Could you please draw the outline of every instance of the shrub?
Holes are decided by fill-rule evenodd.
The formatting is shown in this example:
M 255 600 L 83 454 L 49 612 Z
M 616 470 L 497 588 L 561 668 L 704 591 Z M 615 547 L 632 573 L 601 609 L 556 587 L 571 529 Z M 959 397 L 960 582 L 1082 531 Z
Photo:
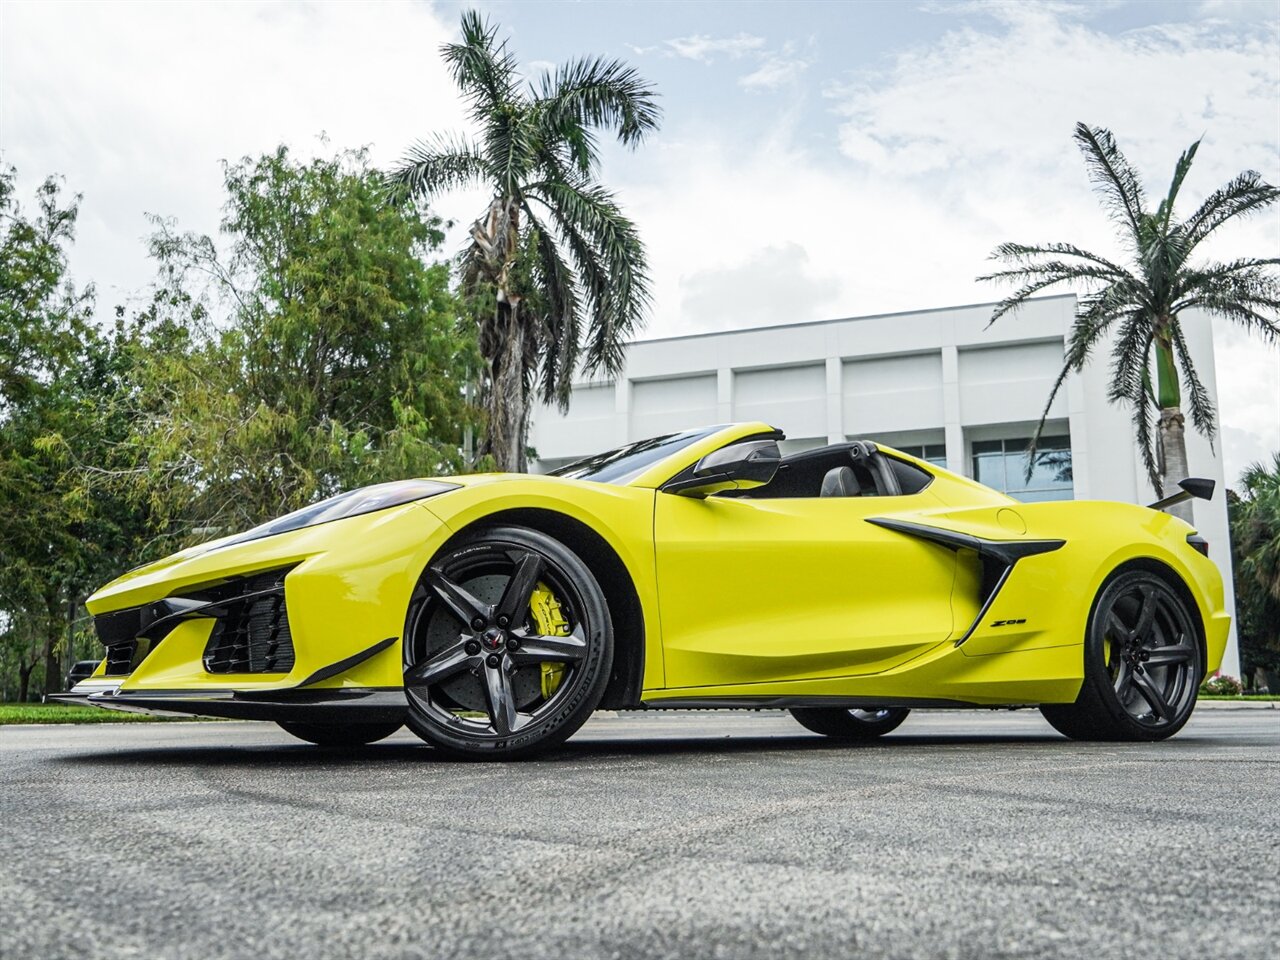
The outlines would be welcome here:
M 1215 674 L 1203 682 L 1199 689 L 1200 694 L 1214 696 L 1240 696 L 1243 692 L 1243 687 L 1240 681 L 1229 675 Z

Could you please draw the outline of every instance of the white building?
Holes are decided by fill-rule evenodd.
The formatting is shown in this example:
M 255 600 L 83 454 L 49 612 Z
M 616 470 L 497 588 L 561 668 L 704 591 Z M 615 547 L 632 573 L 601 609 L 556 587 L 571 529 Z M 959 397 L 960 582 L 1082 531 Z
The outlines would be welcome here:
M 1024 451 L 1064 359 L 1064 338 L 1076 310 L 1075 295 L 1040 298 L 988 329 L 993 303 L 737 330 L 631 343 L 621 377 L 576 384 L 568 414 L 544 406 L 534 412 L 529 439 L 539 458 L 531 467 L 541 473 L 592 453 L 668 432 L 711 423 L 762 420 L 784 430 L 783 454 L 855 438 L 872 439 L 942 465 L 1022 499 L 1105 499 L 1144 503 L 1155 499 L 1135 448 L 1128 411 L 1107 403 L 1108 359 L 1101 350 L 1082 374 L 1070 376 L 1051 409 L 1041 446 L 1063 451 L 1024 483 Z M 1195 501 L 1195 521 L 1224 577 L 1229 610 L 1234 607 L 1223 470 L 1219 453 L 1187 424 L 1187 446 L 1192 475 L 1214 478 L 1219 488 L 1212 502 Z M 1213 347 L 1208 317 L 1183 315 L 1184 330 L 1206 389 L 1216 399 Z M 1234 624 L 1221 670 L 1240 675 Z

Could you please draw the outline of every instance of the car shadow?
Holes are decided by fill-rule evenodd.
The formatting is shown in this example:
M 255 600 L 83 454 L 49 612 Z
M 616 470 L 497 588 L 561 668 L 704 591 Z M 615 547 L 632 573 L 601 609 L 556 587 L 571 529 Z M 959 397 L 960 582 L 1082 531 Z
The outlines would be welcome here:
M 932 752 L 939 748 L 1010 746 L 1070 747 L 1077 750 L 1092 747 L 1115 747 L 1107 744 L 1074 744 L 1053 732 L 1042 733 L 925 735 L 893 734 L 871 743 L 843 743 L 812 735 L 619 738 L 586 737 L 569 742 L 543 755 L 510 762 L 540 764 L 572 763 L 576 760 L 594 760 L 703 756 L 733 756 L 798 753 L 863 754 L 888 751 Z M 358 748 L 322 748 L 300 743 L 225 745 L 198 745 L 116 748 L 61 754 L 48 758 L 56 764 L 118 768 L 135 766 L 214 767 L 260 768 L 269 765 L 300 769 L 352 765 L 380 765 L 419 762 L 443 764 L 467 764 L 485 761 L 446 756 L 424 744 L 399 739 Z

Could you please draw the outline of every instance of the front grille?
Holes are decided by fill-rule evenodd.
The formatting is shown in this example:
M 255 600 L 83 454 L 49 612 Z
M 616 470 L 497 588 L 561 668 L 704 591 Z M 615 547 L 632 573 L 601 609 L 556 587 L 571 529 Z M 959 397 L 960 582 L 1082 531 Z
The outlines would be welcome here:
M 205 599 L 225 604 L 213 628 L 203 656 L 204 668 L 211 673 L 287 673 L 292 669 L 295 657 L 284 594 L 284 579 L 289 569 L 280 569 L 233 580 L 187 596 L 194 599 Z M 241 597 L 260 593 L 264 595 L 241 601 Z

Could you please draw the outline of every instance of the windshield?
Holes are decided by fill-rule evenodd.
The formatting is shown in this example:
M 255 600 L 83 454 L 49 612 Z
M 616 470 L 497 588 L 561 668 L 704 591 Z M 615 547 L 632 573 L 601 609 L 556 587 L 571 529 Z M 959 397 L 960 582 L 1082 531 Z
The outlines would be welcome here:
M 723 425 L 709 427 L 669 434 L 632 443 L 570 463 L 551 472 L 552 476 L 620 485 L 628 483 L 653 464 L 722 429 Z

